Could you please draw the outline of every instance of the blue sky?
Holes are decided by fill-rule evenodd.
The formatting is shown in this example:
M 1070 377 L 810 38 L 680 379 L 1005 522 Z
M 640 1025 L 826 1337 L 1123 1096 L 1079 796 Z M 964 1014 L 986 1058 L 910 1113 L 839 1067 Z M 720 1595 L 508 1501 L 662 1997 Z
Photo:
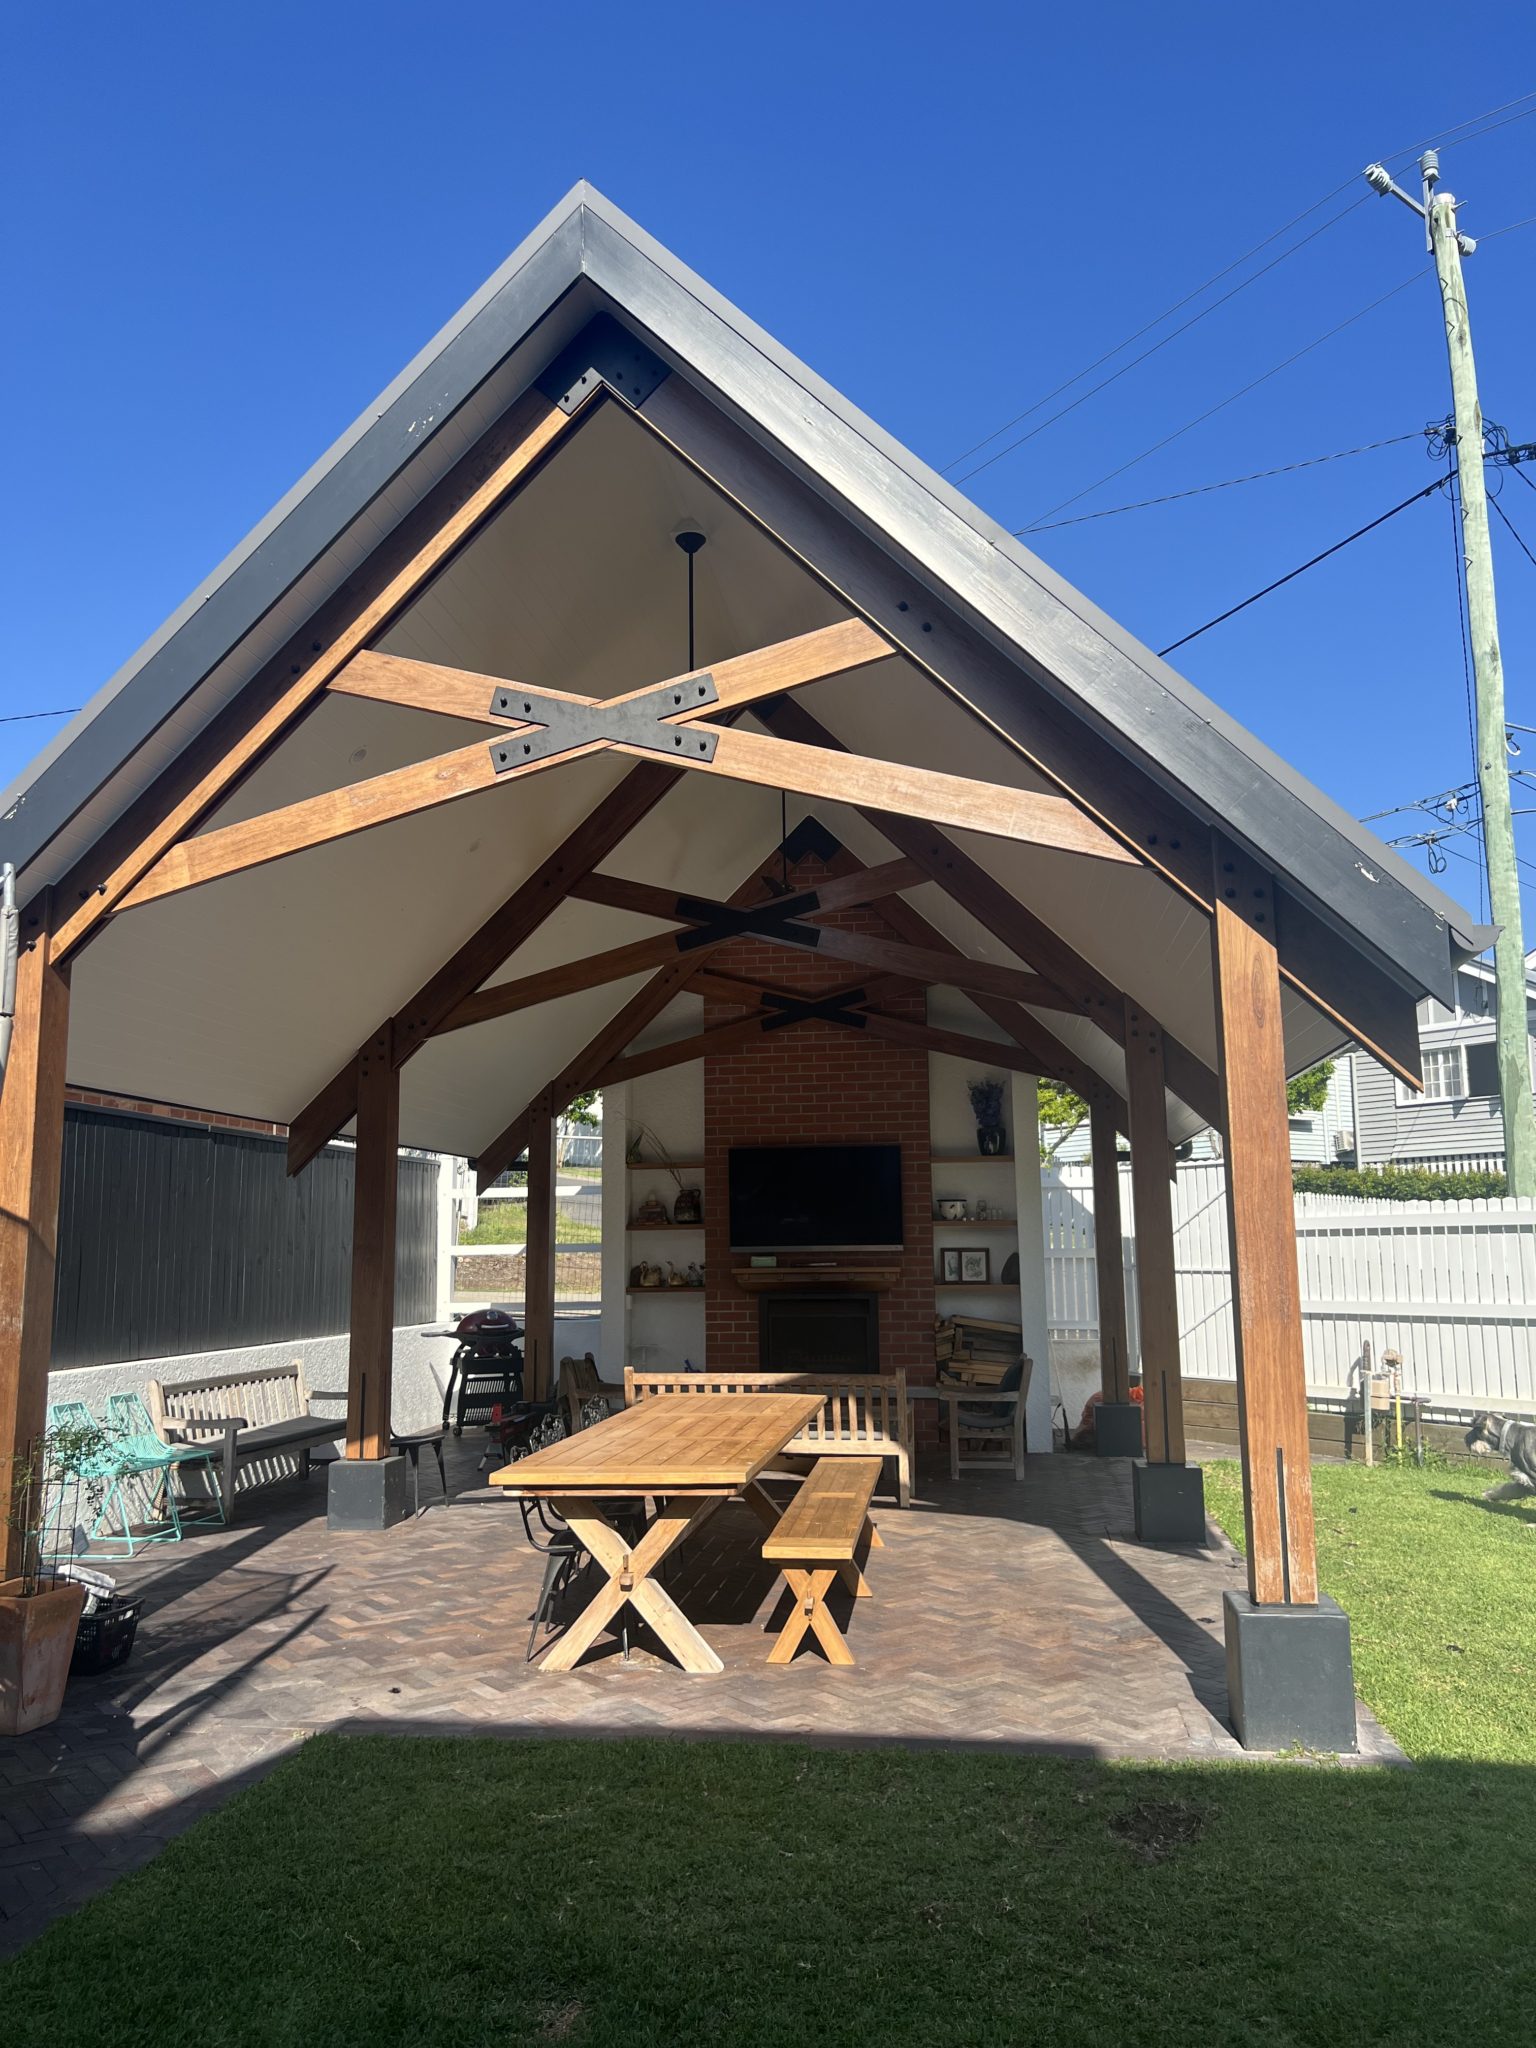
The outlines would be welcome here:
M 1450 407 L 1438 298 L 1417 222 L 1354 178 L 1361 166 L 1536 90 L 1536 12 L 1523 0 L 1458 15 L 1407 0 L 1386 13 L 1344 8 L 863 6 L 618 9 L 594 0 L 574 16 L 501 4 L 110 8 L 91 1 L 16 16 L 6 135 L 9 445 L 0 713 L 82 704 L 579 176 L 586 176 L 926 459 L 943 467 L 1337 187 L 1343 190 L 1216 288 L 951 472 L 995 453 L 1301 238 L 1323 232 L 1177 339 L 971 478 L 966 488 L 1008 527 L 1023 528 L 1343 322 L 1343 331 L 1069 507 L 1077 515 L 1409 434 Z M 1451 787 L 1472 773 L 1448 508 L 1439 493 L 1177 655 L 1184 672 L 1358 815 Z M 1032 535 L 1037 551 L 1156 649 L 1409 495 L 1436 473 L 1413 439 L 1295 474 Z M 1467 267 L 1485 411 L 1517 440 L 1536 440 L 1536 226 L 1494 234 L 1536 214 L 1536 120 L 1501 115 L 1487 134 L 1443 145 L 1444 180 L 1485 245 Z M 1536 569 L 1494 521 L 1510 717 L 1536 727 Z M 0 781 L 14 776 L 55 724 L 0 723 Z M 1536 492 L 1508 475 L 1502 504 L 1536 554 Z M 1461 837 L 1443 881 L 1475 908 L 1481 879 Z M 1536 886 L 1536 815 L 1516 822 Z

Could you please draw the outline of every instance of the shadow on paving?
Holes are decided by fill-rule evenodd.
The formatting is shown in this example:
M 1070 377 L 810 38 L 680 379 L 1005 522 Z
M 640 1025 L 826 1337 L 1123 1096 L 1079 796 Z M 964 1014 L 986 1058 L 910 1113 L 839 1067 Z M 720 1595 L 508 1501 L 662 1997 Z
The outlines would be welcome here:
M 1536 1985 L 1536 1925 L 1504 1853 L 1536 1825 L 1536 1770 L 1433 1761 L 1408 1771 L 1298 1764 L 1118 1764 L 1012 1754 L 721 1742 L 684 1728 L 669 1740 L 532 1738 L 517 1724 L 472 1733 L 423 1720 L 376 1733 L 366 1721 L 317 1738 L 176 1840 L 154 1864 L 52 1929 L 0 1973 L 8 2048 L 110 2038 L 116 2048 L 164 2040 L 169 1986 L 179 2035 L 228 2043 L 384 2044 L 426 2032 L 471 2043 L 569 2040 L 594 2048 L 781 2043 L 790 2029 L 812 2042 L 1013 2048 L 1177 2043 L 1526 2042 Z M 113 1958 L 109 2028 L 103 2033 L 103 1958 Z

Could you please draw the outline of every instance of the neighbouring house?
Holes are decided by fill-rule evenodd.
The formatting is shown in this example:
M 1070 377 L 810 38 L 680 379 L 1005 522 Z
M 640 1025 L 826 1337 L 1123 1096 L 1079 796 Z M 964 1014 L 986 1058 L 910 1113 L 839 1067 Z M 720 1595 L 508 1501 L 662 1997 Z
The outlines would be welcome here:
M 1424 1084 L 1421 1092 L 1411 1088 L 1381 1064 L 1357 1050 L 1339 1064 L 1350 1071 L 1358 1165 L 1427 1167 L 1435 1170 L 1478 1169 L 1501 1170 L 1504 1163 L 1503 1119 L 1499 1100 L 1495 1040 L 1495 985 L 1491 959 L 1465 962 L 1456 976 L 1453 1001 L 1427 996 L 1417 1007 Z M 1527 956 L 1528 1029 L 1534 1088 L 1536 1084 L 1536 953 Z
M 620 1159 L 633 1123 L 666 1147 L 606 1176 L 604 1376 L 636 1363 L 842 1374 L 870 1366 L 934 1394 L 936 1319 L 1005 1331 L 1042 1366 L 1028 1390 L 1030 1448 L 1051 1452 L 1036 1083 L 1045 1075 L 1087 1099 L 1101 1240 L 1099 1450 L 1129 1455 L 1140 1534 L 1203 1541 L 1201 1471 L 1186 1460 L 1170 1173 L 1177 1147 L 1213 1125 L 1223 1132 L 1241 1411 L 1248 1591 L 1225 1596 L 1238 1720 L 1278 1684 L 1298 1740 L 1354 1720 L 1342 1617 L 1318 1596 L 1285 1080 L 1354 1042 L 1417 1085 L 1421 1000 L 1454 1001 L 1456 967 L 1488 946 L 1489 932 L 596 193 L 579 186 L 0 801 L 0 855 L 18 869 L 24 942 L 0 1124 L 0 1294 L 22 1311 L 0 1320 L 0 1458 L 39 1428 L 52 1338 L 52 1247 L 66 1082 L 283 1122 L 289 1171 L 304 1175 L 338 1132 L 356 1129 L 345 1457 L 328 1468 L 337 1528 L 386 1527 L 404 1504 L 391 1445 L 397 1146 L 474 1157 L 482 1187 L 527 1155 L 527 1365 L 535 1392 L 555 1379 L 556 1120 L 575 1095 L 600 1088 Z M 1131 1388 L 1116 1153 L 1128 1138 L 1143 1386 Z M 630 1292 L 627 1268 L 660 1258 L 699 1282 Z M 988 1203 L 983 1228 L 936 1211 L 943 1198 Z M 937 1438 L 937 1400 L 916 1400 L 919 1453 Z

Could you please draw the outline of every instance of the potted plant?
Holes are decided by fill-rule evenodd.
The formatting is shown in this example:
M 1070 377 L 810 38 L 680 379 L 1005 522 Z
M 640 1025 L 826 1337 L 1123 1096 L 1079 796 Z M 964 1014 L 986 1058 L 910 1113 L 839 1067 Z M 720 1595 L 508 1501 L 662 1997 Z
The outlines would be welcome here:
M 20 1735 L 53 1722 L 60 1711 L 86 1592 L 85 1586 L 46 1569 L 43 1556 L 50 1490 L 68 1490 L 67 1481 L 73 1480 L 75 1494 L 90 1468 L 110 1446 L 110 1438 L 97 1424 L 67 1424 L 34 1441 L 13 1465 L 8 1488 L 7 1521 L 20 1535 L 20 1576 L 0 1582 L 0 1736 Z
M 1002 1118 L 1003 1082 L 988 1078 L 969 1083 L 969 1095 L 977 1126 L 978 1151 L 984 1156 L 995 1156 L 1006 1152 L 1007 1134 Z

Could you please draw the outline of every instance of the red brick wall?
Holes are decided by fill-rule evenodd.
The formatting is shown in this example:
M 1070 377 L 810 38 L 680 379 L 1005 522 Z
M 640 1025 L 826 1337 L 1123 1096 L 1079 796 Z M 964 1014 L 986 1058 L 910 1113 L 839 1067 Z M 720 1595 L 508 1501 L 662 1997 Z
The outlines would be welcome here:
M 707 1185 L 706 1262 L 706 1362 L 712 1372 L 758 1365 L 759 1298 L 738 1288 L 731 1276 L 726 1159 L 731 1146 L 819 1143 L 896 1143 L 901 1146 L 906 1248 L 879 1261 L 900 1265 L 899 1283 L 878 1298 L 881 1369 L 905 1368 L 910 1381 L 932 1380 L 934 1298 L 928 1055 L 891 1045 L 842 1027 L 814 1022 L 770 1034 L 748 1050 L 709 1055 L 704 1062 Z M 859 969 L 803 949 L 741 941 L 713 955 L 709 966 L 816 994 L 859 981 Z M 832 921 L 849 928 L 896 936 L 872 910 L 839 912 Z M 922 1021 L 925 998 L 918 992 L 882 1000 L 881 1008 Z M 810 856 L 790 872 L 795 887 L 812 887 L 828 870 Z M 741 1014 L 725 1003 L 706 997 L 706 1026 Z M 932 1402 L 918 1405 L 919 1422 L 932 1417 Z

